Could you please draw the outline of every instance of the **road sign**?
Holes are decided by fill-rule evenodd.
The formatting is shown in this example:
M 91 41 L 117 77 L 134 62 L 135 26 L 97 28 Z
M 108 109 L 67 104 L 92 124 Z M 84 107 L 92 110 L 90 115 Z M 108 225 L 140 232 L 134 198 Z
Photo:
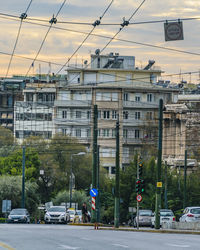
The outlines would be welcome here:
M 143 201 L 142 200 L 142 196 L 139 194 L 138 196 L 137 194 L 136 200 L 139 202 Z
M 162 182 L 157 182 L 157 187 L 162 187 Z
M 98 195 L 98 190 L 97 190 L 93 188 L 93 189 L 90 190 L 90 196 L 95 197 Z
M 171 22 L 167 23 L 169 22 L 164 23 L 165 38 L 165 42 L 166 41 L 183 40 L 183 29 L 182 22 L 180 21 L 176 22 Z

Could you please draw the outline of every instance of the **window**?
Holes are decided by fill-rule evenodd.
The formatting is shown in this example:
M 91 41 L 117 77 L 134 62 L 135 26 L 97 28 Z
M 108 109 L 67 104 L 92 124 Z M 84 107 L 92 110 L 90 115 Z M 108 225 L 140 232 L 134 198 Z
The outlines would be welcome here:
M 106 92 L 102 93 L 102 100 L 105 101 L 111 101 L 111 93 L 104 93 Z
M 103 135 L 103 137 L 109 137 L 109 129 L 102 129 Z
M 76 135 L 76 137 L 81 137 L 81 129 L 76 129 L 75 133 Z
M 152 102 L 152 94 L 147 94 L 147 102 Z
M 112 119 L 117 119 L 117 111 L 116 110 L 112 110 Z
M 101 119 L 101 110 L 98 110 L 98 119 Z
M 101 135 L 101 129 L 98 129 L 98 130 L 97 134 L 98 132 L 98 137 L 102 136 Z
M 123 129 L 123 138 L 128 138 L 128 130 L 127 129 Z
M 147 112 L 147 120 L 152 120 L 153 119 L 153 115 L 152 112 Z
M 87 129 L 87 138 L 90 138 L 91 136 L 91 129 Z
M 112 138 L 115 138 L 116 136 L 116 129 L 112 129 Z
M 91 119 L 91 111 L 87 111 L 87 118 L 88 120 Z
M 128 93 L 124 93 L 124 101 L 128 101 L 129 100 L 129 96 Z
M 136 120 L 140 120 L 140 112 L 135 112 L 135 118 Z
M 118 93 L 112 93 L 112 101 L 116 101 L 114 102 L 118 101 Z
M 62 118 L 67 118 L 67 112 L 68 111 L 64 110 L 62 112 Z
M 140 96 L 135 96 L 135 100 L 136 102 L 140 102 L 141 100 Z
M 123 119 L 128 119 L 128 111 L 123 111 Z
M 101 92 L 97 92 L 96 95 L 96 101 L 101 101 L 102 99 L 102 93 Z
M 76 118 L 81 118 L 81 111 L 76 111 Z
M 103 111 L 103 118 L 105 119 L 109 119 L 110 117 L 110 111 Z
M 135 131 L 135 138 L 140 138 L 140 132 L 137 128 Z
M 112 166 L 111 169 L 111 174 L 115 174 L 116 170 L 116 167 Z

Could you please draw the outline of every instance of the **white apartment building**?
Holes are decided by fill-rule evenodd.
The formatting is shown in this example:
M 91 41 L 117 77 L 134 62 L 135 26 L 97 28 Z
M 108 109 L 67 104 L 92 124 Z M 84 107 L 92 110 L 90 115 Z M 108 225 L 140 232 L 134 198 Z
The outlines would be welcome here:
M 143 69 L 139 69 L 135 67 L 135 58 L 130 56 L 120 56 L 117 54 L 99 55 L 97 51 L 96 55 L 91 55 L 91 68 L 77 69 L 67 69 L 67 81 L 65 86 L 57 89 L 56 100 L 54 103 L 54 133 L 60 132 L 75 137 L 90 148 L 92 147 L 93 121 L 93 108 L 95 104 L 98 106 L 98 144 L 100 147 L 100 164 L 111 174 L 115 174 L 115 150 L 116 146 L 115 135 L 115 129 L 117 118 L 119 115 L 120 131 L 120 163 L 121 167 L 126 166 L 133 159 L 134 153 L 140 151 L 143 145 L 150 144 L 155 140 L 155 135 L 151 133 L 151 126 L 157 126 L 157 116 L 159 101 L 161 97 L 165 103 L 173 103 L 177 94 L 176 90 L 159 87 L 153 84 L 157 81 L 157 77 L 161 75 L 161 70 L 152 66 L 154 62 L 150 60 L 148 65 Z

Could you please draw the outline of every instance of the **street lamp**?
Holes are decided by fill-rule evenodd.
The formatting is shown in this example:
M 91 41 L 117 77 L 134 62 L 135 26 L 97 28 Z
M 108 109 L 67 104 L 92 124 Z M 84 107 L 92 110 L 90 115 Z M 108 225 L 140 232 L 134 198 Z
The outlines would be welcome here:
M 73 165 L 73 156 L 79 156 L 84 155 L 87 153 L 85 152 L 80 152 L 76 154 L 71 154 L 71 159 L 70 174 L 70 209 L 72 206 L 72 185 L 73 171 L 72 173 Z

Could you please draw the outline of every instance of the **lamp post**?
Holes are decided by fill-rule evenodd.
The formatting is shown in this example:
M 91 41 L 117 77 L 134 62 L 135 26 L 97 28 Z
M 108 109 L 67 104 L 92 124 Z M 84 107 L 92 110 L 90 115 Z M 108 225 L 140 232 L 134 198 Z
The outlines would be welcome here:
M 71 154 L 70 160 L 71 164 L 70 169 L 70 209 L 72 206 L 72 185 L 73 171 L 72 172 L 73 168 L 73 156 L 79 156 L 84 155 L 87 153 L 85 152 L 80 152 L 76 154 Z

